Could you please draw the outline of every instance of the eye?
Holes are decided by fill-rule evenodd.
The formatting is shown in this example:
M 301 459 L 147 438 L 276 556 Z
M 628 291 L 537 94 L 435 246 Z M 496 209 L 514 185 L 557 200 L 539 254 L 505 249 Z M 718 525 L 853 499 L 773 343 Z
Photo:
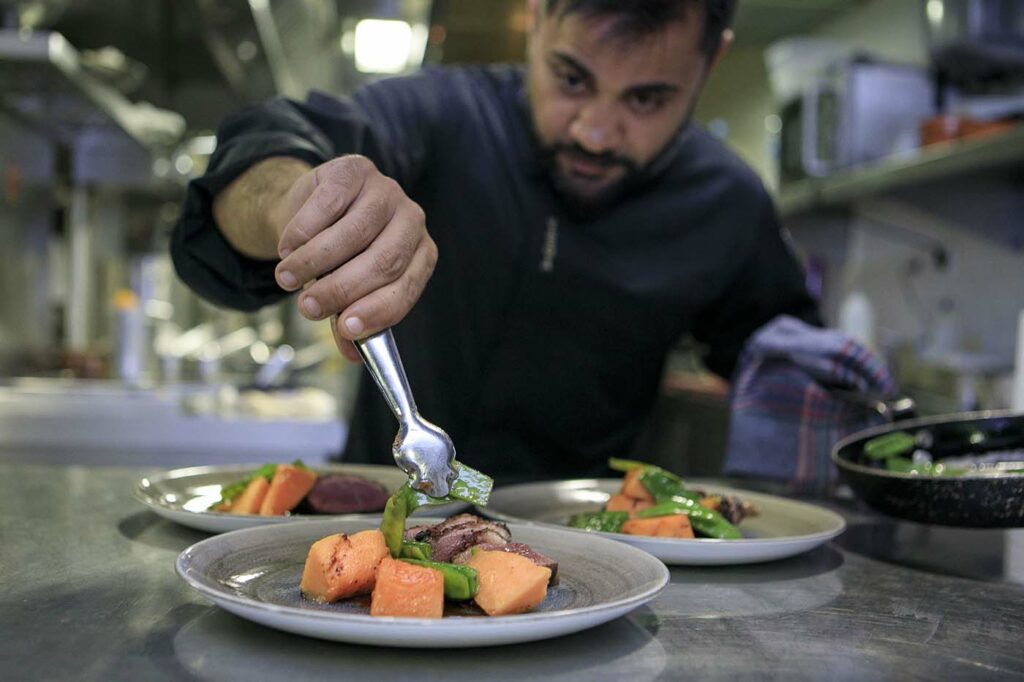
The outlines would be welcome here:
M 565 70 L 556 71 L 555 75 L 562 91 L 568 94 L 583 94 L 587 89 L 587 84 L 586 79 L 577 72 Z
M 641 115 L 653 113 L 660 109 L 665 103 L 667 99 L 665 95 L 641 91 L 630 95 L 628 100 L 630 108 L 636 113 Z

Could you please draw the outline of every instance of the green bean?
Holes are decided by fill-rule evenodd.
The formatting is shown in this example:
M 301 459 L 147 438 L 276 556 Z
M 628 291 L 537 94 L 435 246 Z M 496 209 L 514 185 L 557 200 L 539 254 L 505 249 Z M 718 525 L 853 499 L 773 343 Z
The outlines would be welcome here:
M 568 526 L 585 530 L 617 533 L 621 531 L 623 525 L 629 518 L 629 513 L 621 511 L 615 511 L 609 512 L 605 511 L 603 512 L 593 512 L 576 514 L 571 517 L 568 522 Z
M 444 595 L 446 599 L 454 601 L 466 601 L 474 597 L 478 588 L 478 572 L 472 567 L 454 564 L 420 560 L 407 558 L 400 559 L 411 564 L 427 567 L 440 571 L 444 579 Z
M 863 447 L 864 456 L 872 460 L 886 459 L 898 456 L 913 450 L 916 444 L 915 436 L 903 431 L 897 431 L 874 438 L 866 442 Z
M 677 514 L 683 514 L 688 516 L 695 533 L 709 537 L 721 539 L 741 539 L 742 535 L 737 528 L 716 512 L 706 508 L 693 500 L 683 497 L 676 497 L 637 512 L 637 516 L 641 518 L 647 518 Z

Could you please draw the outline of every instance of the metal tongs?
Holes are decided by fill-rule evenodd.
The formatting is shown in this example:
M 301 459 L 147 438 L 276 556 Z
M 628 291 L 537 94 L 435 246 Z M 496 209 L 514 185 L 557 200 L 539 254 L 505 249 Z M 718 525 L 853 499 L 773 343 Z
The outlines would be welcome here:
M 392 446 L 393 456 L 398 466 L 410 476 L 413 487 L 433 497 L 443 497 L 449 494 L 451 485 L 458 475 L 453 466 L 456 452 L 450 437 L 441 429 L 419 415 L 391 330 L 385 330 L 354 343 L 365 365 L 400 424 L 398 432 Z

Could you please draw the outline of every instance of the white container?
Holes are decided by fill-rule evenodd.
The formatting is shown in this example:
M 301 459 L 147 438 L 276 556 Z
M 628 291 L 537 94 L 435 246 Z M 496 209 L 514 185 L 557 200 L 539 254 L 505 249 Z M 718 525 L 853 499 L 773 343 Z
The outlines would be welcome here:
M 116 359 L 117 374 L 127 386 L 138 386 L 141 381 L 147 350 L 146 320 L 136 294 L 130 290 L 119 290 L 115 295 L 114 306 L 116 314 L 116 330 L 117 334 Z
M 875 314 L 874 309 L 866 294 L 860 291 L 852 291 L 845 297 L 840 306 L 838 313 L 840 330 L 859 342 L 873 352 L 876 348 L 875 325 Z
M 1020 410 L 1024 411 L 1024 311 L 1021 311 L 1018 321 L 1016 352 L 1011 394 L 1011 408 L 1015 410 Z

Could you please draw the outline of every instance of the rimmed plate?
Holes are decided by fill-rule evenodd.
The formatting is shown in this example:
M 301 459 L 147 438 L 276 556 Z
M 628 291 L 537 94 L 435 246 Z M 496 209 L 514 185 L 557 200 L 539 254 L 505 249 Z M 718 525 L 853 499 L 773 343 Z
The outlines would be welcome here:
M 144 477 L 137 482 L 133 492 L 135 498 L 157 514 L 174 522 L 199 530 L 216 533 L 264 525 L 298 521 L 329 519 L 364 518 L 382 513 L 335 515 L 303 515 L 273 516 L 239 515 L 208 511 L 209 506 L 219 500 L 222 487 L 232 484 L 259 468 L 262 464 L 242 464 L 238 465 L 193 467 L 172 470 Z M 374 465 L 340 464 L 310 467 L 322 474 L 337 473 L 358 475 L 381 484 L 390 491 L 394 491 L 407 480 L 407 476 L 396 467 Z M 434 516 L 447 516 L 466 509 L 469 504 L 453 503 L 419 510 Z
M 699 488 L 708 492 L 736 495 L 756 505 L 760 511 L 759 515 L 745 519 L 739 527 L 745 538 L 737 540 L 659 538 L 612 533 L 597 533 L 569 528 L 565 525 L 572 514 L 600 510 L 610 496 L 621 488 L 621 479 L 580 479 L 523 484 L 499 488 L 492 492 L 488 506 L 478 511 L 502 521 L 562 527 L 573 532 L 612 538 L 639 548 L 672 565 L 721 565 L 763 562 L 790 557 L 812 549 L 839 535 L 845 528 L 845 521 L 840 515 L 817 506 L 776 496 L 700 483 Z
M 513 540 L 525 543 L 559 562 L 559 585 L 549 588 L 546 600 L 530 613 L 508 616 L 446 615 L 442 620 L 370 616 L 364 599 L 325 605 L 304 600 L 298 588 L 308 547 L 317 539 L 338 532 L 350 533 L 377 527 L 379 521 L 365 519 L 322 521 L 257 527 L 214 536 L 189 547 L 177 557 L 176 570 L 187 583 L 222 608 L 241 617 L 277 629 L 322 639 L 390 647 L 448 648 L 498 645 L 538 640 L 576 632 L 608 622 L 653 599 L 666 586 L 670 574 L 660 561 L 633 547 L 602 538 L 590 537 L 556 528 L 511 524 Z M 424 519 L 428 524 L 440 519 Z

